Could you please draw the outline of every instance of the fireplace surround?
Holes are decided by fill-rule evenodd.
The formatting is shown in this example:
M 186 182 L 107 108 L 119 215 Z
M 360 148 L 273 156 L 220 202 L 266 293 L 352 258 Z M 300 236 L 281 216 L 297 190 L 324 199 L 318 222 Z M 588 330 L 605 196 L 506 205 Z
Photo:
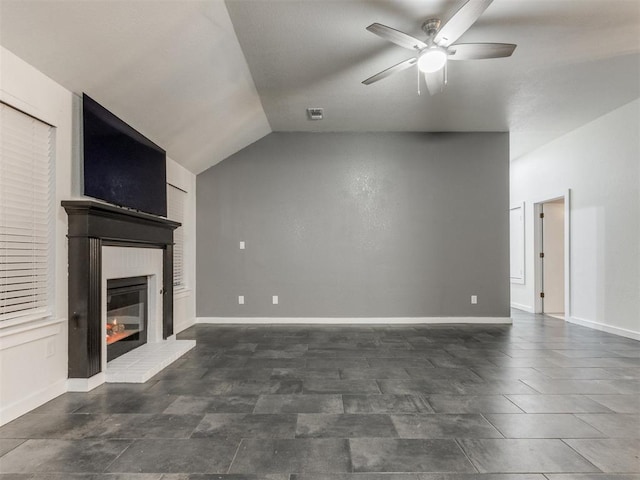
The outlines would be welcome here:
M 68 215 L 69 295 L 69 340 L 68 347 L 69 361 L 68 378 L 88 379 L 102 371 L 102 351 L 104 328 L 102 321 L 102 246 L 108 246 L 162 249 L 162 338 L 166 339 L 173 334 L 173 231 L 181 224 L 165 218 L 113 206 L 90 200 L 72 200 L 61 202 Z

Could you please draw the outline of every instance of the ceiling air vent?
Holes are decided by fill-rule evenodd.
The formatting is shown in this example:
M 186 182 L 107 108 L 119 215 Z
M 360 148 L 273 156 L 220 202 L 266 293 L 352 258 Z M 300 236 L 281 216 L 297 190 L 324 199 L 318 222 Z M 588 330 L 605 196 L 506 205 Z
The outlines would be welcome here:
M 323 108 L 307 108 L 307 115 L 309 120 L 322 120 L 323 118 Z

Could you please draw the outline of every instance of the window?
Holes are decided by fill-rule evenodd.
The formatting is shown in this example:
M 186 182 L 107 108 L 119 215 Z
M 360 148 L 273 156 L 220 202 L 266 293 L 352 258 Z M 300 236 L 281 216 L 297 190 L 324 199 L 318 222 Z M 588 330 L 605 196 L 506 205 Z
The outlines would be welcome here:
M 0 104 L 0 321 L 23 320 L 51 315 L 53 294 L 53 204 L 52 170 L 53 166 L 54 128 L 4 104 Z
M 167 217 L 172 220 L 182 223 L 184 225 L 174 230 L 173 271 L 173 283 L 175 289 L 186 288 L 184 269 L 184 226 L 186 199 L 187 195 L 185 191 L 170 184 L 167 184 Z

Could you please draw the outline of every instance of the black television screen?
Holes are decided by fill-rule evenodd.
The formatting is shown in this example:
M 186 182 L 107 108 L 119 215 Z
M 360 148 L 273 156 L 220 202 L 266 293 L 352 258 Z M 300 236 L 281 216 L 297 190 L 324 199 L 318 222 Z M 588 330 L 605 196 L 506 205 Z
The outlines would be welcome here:
M 85 94 L 83 94 L 83 112 L 84 194 L 117 205 L 161 216 L 166 216 L 166 152 Z

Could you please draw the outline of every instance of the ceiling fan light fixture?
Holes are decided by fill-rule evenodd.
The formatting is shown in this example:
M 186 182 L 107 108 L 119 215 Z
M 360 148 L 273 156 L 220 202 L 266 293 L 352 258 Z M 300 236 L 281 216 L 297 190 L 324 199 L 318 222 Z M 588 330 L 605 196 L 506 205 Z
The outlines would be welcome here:
M 418 66 L 419 70 L 425 73 L 433 73 L 438 71 L 443 68 L 447 60 L 447 54 L 445 50 L 437 47 L 432 47 L 422 53 L 418 59 Z

